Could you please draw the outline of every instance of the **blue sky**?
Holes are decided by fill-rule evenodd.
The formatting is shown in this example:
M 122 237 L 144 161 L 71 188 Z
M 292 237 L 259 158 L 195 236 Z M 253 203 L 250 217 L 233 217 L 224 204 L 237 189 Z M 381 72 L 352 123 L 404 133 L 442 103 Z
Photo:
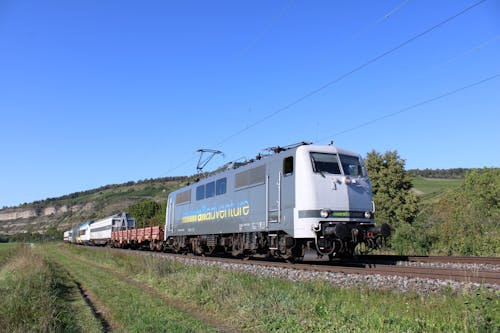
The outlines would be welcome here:
M 0 208 L 126 181 L 196 173 L 197 148 L 221 149 L 226 157 L 216 157 L 208 166 L 208 170 L 243 157 L 252 158 L 265 147 L 289 144 L 303 140 L 323 144 L 333 139 L 336 145 L 359 152 L 397 150 L 409 168 L 500 167 L 500 1 L 488 0 L 382 57 L 376 58 L 478 2 L 469 0 L 282 1 L 46 1 L 2 0 L 0 6 Z M 463 87 L 468 88 L 436 100 L 432 99 Z

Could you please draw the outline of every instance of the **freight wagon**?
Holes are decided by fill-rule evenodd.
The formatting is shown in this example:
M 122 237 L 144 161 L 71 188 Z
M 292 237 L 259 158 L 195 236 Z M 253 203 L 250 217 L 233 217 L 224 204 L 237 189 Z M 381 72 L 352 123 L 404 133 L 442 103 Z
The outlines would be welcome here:
M 114 215 L 95 221 L 90 224 L 90 236 L 89 240 L 91 244 L 96 245 L 105 245 L 109 244 L 111 238 L 112 232 L 122 230 L 126 230 L 135 228 L 135 219 L 131 217 L 124 213 Z
M 154 226 L 150 227 L 136 229 L 132 229 L 112 232 L 112 247 L 130 248 L 134 248 L 135 249 L 140 248 L 160 251 L 163 249 L 164 235 L 164 228 L 161 226 Z

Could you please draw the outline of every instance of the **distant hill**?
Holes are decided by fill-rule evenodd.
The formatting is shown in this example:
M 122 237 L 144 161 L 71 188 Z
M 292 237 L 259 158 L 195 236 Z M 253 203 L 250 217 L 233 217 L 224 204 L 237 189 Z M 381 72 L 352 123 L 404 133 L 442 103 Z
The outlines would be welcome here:
M 463 183 L 464 179 L 462 178 L 451 178 L 447 179 L 435 178 L 426 178 L 419 176 L 415 177 L 412 177 L 413 191 L 425 201 L 427 200 L 431 200 L 440 194 L 441 194 L 448 190 L 453 189 L 459 186 Z
M 178 188 L 188 181 L 189 177 L 170 177 L 166 178 L 149 179 L 105 186 L 91 190 L 73 193 L 56 198 L 52 198 L 23 204 L 19 206 L 0 209 L 0 235 L 12 235 L 20 233 L 35 232 L 44 233 L 50 226 L 59 230 L 66 230 L 87 220 L 100 218 L 124 211 L 131 205 L 143 199 L 148 198 L 158 202 L 165 201 L 169 193 Z
M 450 169 L 413 169 L 407 170 L 409 176 L 414 177 L 434 178 L 445 179 L 463 179 L 466 173 L 472 169 L 460 168 L 452 168 Z

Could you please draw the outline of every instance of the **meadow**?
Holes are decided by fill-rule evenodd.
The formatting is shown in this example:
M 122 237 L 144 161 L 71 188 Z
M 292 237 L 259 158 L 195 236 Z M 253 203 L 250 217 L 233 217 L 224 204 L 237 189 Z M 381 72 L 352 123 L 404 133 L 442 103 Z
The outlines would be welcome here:
M 418 176 L 412 178 L 412 183 L 414 188 L 423 200 L 432 200 L 432 199 L 448 190 L 451 190 L 459 187 L 465 181 L 462 179 L 446 179 L 426 178 Z
M 0 326 L 10 332 L 280 332 L 454 332 L 488 332 L 500 329 L 500 297 L 485 291 L 475 293 L 454 293 L 450 291 L 427 296 L 393 291 L 374 290 L 365 287 L 354 289 L 338 288 L 323 282 L 295 282 L 226 271 L 219 268 L 186 265 L 149 254 L 143 255 L 105 249 L 88 248 L 57 243 L 29 246 L 6 244 L 0 244 Z

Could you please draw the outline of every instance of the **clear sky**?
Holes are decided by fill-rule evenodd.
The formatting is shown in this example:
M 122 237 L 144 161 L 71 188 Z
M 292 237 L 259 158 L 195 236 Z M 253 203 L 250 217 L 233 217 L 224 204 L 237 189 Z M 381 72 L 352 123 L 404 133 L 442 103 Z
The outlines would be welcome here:
M 397 150 L 408 168 L 500 167 L 500 0 L 487 0 L 470 9 L 479 0 L 249 1 L 147 1 L 99 0 L 49 1 L 1 0 L 0 8 L 0 208 L 127 181 L 195 173 L 198 148 L 220 149 L 226 157 L 217 157 L 207 166 L 208 170 L 243 157 L 252 158 L 264 148 L 304 141 L 326 144 L 332 139 L 338 146 L 359 152 Z

